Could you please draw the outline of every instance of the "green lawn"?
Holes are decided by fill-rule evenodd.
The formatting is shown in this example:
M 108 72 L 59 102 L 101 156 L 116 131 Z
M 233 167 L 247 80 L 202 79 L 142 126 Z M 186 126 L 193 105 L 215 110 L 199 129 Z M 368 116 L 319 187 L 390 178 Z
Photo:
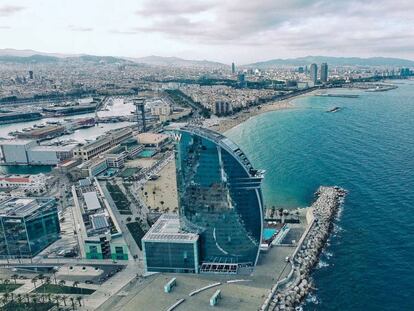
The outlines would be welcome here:
M 132 223 L 127 223 L 126 225 L 132 236 L 140 249 L 142 250 L 142 244 L 141 240 L 145 234 L 140 225 L 138 222 L 130 222 Z
M 132 213 L 130 209 L 130 203 L 123 192 L 121 190 L 118 185 L 113 185 L 107 182 L 106 187 L 113 201 L 120 213 L 120 214 L 127 215 L 132 215 Z
M 15 283 L 11 283 L 7 285 L 4 284 L 0 284 L 0 293 L 7 292 L 5 291 L 10 292 L 11 292 L 18 288 L 22 286 L 24 284 L 18 284 L 20 283 L 14 284 Z
M 32 303 L 28 303 L 24 302 L 20 303 L 14 302 L 9 302 L 9 303 L 1 307 L 1 311 L 35 311 L 46 311 L 51 309 L 55 304 L 48 302 L 44 303 L 38 302 L 36 304 Z
M 62 286 L 53 284 L 42 284 L 41 286 L 37 287 L 35 291 L 33 292 L 40 293 L 63 294 L 78 294 L 89 295 L 96 291 L 95 290 L 83 288 L 66 286 Z

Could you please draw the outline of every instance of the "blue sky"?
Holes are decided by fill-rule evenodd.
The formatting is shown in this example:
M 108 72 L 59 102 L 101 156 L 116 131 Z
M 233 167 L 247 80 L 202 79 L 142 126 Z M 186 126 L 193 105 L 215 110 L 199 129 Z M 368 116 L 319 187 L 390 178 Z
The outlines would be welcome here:
M 414 59 L 414 0 L 357 0 L 257 0 L 251 1 L 229 0 L 91 0 L 0 0 L 0 48 L 32 49 L 44 52 L 75 53 L 137 57 L 150 55 L 173 56 L 195 59 L 208 59 L 229 63 L 234 60 L 238 63 L 244 63 L 261 60 L 312 55 L 347 56 L 388 56 Z

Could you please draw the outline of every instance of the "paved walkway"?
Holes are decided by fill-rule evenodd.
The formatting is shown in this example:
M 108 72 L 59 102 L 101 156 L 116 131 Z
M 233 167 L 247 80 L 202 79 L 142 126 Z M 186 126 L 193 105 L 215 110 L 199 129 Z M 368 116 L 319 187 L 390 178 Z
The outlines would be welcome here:
M 142 268 L 140 268 L 138 264 L 134 262 L 130 262 L 126 268 L 122 271 L 113 276 L 113 277 L 97 288 L 95 293 L 89 296 L 85 296 L 83 302 L 83 307 L 79 310 L 84 310 L 89 311 L 96 310 L 100 306 L 107 300 L 118 293 L 125 286 L 129 283 L 136 278 L 137 274 L 142 275 Z

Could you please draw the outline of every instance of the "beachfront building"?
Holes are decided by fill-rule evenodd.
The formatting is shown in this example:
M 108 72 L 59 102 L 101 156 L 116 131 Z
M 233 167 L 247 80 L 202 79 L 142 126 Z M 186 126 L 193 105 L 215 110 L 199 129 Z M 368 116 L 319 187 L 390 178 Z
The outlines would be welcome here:
M 72 193 L 75 205 L 73 211 L 76 232 L 79 244 L 81 257 L 88 259 L 100 259 L 127 260 L 129 256 L 128 248 L 123 238 L 121 229 L 106 199 L 98 182 L 93 179 L 82 179 L 78 183 L 72 187 Z
M 198 268 L 193 271 L 204 273 L 250 273 L 256 264 L 258 259 L 263 226 L 263 202 L 261 190 L 261 183 L 263 176 L 263 171 L 254 169 L 245 155 L 238 146 L 222 135 L 211 130 L 190 126 L 186 126 L 177 131 L 175 137 L 177 141 L 176 148 L 176 163 L 180 221 L 179 233 L 198 235 Z M 150 234 L 143 239 L 151 237 L 151 242 L 163 245 L 157 248 L 153 247 L 150 253 L 146 253 L 148 271 L 156 271 L 155 265 L 150 264 L 149 257 L 166 256 L 174 250 L 174 257 L 182 260 L 174 262 L 176 271 L 189 269 L 185 258 L 191 259 L 188 249 L 175 247 L 172 243 L 191 239 L 165 235 L 161 231 L 158 241 Z M 168 242 L 172 244 L 167 247 Z
M 86 161 L 114 147 L 124 141 L 132 137 L 132 129 L 128 127 L 109 131 L 106 134 L 99 137 L 94 141 L 87 143 L 79 148 L 74 152 L 74 156 L 80 158 L 84 161 Z
M 0 258 L 30 258 L 36 255 L 59 238 L 60 228 L 56 201 L 52 198 L 22 198 L 12 197 L 0 202 Z
M 144 264 L 147 272 L 159 272 L 182 273 L 199 273 L 199 251 L 198 247 L 199 241 L 199 234 L 184 232 L 180 227 L 179 217 L 176 215 L 163 214 L 145 235 L 142 241 L 142 247 L 144 255 Z

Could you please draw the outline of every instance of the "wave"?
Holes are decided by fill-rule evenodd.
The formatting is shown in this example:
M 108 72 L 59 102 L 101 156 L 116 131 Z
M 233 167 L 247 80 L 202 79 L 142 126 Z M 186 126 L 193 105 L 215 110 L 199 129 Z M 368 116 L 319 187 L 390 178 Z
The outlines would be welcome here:
M 316 268 L 319 269 L 323 268 L 331 266 L 330 265 L 330 264 L 322 260 L 319 260 L 319 261 Z
M 306 303 L 309 304 L 313 304 L 317 305 L 321 303 L 320 299 L 319 298 L 316 294 L 311 293 L 310 292 L 305 300 Z

